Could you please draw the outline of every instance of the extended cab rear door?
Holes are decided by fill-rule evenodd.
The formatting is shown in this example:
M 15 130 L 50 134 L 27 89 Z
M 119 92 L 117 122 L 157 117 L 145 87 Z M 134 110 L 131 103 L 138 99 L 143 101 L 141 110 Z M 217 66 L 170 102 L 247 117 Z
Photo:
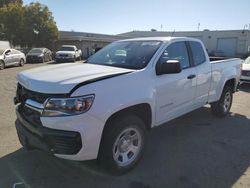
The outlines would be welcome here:
M 194 102 L 196 91 L 196 77 L 197 71 L 196 73 L 196 68 L 192 66 L 191 61 L 192 61 L 190 53 L 190 49 L 187 42 L 183 41 L 183 42 L 176 41 L 168 45 L 162 54 L 157 63 L 161 63 L 165 62 L 169 60 L 177 60 L 181 63 L 182 69 L 181 73 L 171 74 L 157 75 L 156 78 L 156 124 L 158 125 L 192 110 L 194 107 Z
M 190 47 L 191 51 L 192 63 L 195 68 L 196 66 L 197 74 L 196 72 L 197 81 L 197 85 L 195 97 L 195 106 L 198 107 L 204 106 L 207 103 L 209 94 L 211 79 L 211 65 L 208 57 L 205 53 L 205 48 L 200 42 L 196 41 L 189 41 L 188 43 Z

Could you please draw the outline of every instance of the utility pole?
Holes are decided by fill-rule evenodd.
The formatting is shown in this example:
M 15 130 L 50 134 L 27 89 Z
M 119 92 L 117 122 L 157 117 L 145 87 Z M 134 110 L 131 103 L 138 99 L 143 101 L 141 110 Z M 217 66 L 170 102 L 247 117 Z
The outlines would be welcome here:
M 200 23 L 198 23 L 198 32 L 200 28 Z

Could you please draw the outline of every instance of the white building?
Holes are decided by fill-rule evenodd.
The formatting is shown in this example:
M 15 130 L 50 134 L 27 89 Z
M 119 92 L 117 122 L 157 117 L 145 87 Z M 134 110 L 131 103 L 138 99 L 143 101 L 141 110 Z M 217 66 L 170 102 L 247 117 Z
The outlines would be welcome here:
M 170 32 L 148 31 L 134 31 L 126 33 L 120 34 L 118 36 L 126 37 L 130 38 L 141 37 L 165 36 L 178 36 L 176 37 L 182 36 L 198 38 L 198 39 L 202 40 L 210 54 L 213 51 L 221 51 L 227 56 L 241 56 L 250 53 L 250 31 L 248 30 L 233 30 L 217 31 L 213 31 L 205 30 L 203 31 L 192 31 Z
M 184 36 L 197 38 L 203 41 L 207 49 L 208 53 L 215 51 L 220 51 L 226 56 L 245 56 L 248 54 L 250 55 L 250 30 L 236 30 L 214 31 L 205 30 L 203 31 L 189 31 L 173 32 L 145 31 L 135 31 L 114 35 L 98 34 L 94 33 L 78 32 L 60 31 L 60 39 L 56 43 L 55 48 L 59 48 L 60 45 L 67 44 L 72 44 L 77 45 L 80 50 L 82 48 L 83 56 L 87 58 L 89 56 L 93 53 L 95 49 L 101 48 L 110 43 L 116 40 L 124 39 L 129 38 L 144 37 L 148 37 L 177 36 Z

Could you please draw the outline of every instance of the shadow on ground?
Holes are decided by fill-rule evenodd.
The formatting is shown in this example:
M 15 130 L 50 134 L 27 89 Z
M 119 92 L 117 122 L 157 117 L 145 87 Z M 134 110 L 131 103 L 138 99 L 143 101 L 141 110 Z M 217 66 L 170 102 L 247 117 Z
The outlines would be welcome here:
M 15 182 L 24 182 L 26 186 L 17 186 L 17 188 L 21 187 L 42 188 L 66 188 L 70 187 L 79 188 L 105 187 L 126 188 L 144 188 L 167 187 L 190 187 L 194 188 L 203 187 L 210 187 L 227 188 L 232 186 L 244 173 L 250 164 L 250 120 L 239 114 L 231 114 L 226 118 L 215 118 L 209 112 L 209 108 L 204 107 L 202 108 L 153 130 L 149 133 L 148 143 L 144 157 L 137 167 L 126 175 L 120 176 L 113 176 L 102 171 L 97 166 L 95 161 L 81 162 L 74 162 L 58 159 L 38 151 L 34 151 L 28 152 L 22 149 L 16 151 L 0 158 L 0 188 L 12 187 Z

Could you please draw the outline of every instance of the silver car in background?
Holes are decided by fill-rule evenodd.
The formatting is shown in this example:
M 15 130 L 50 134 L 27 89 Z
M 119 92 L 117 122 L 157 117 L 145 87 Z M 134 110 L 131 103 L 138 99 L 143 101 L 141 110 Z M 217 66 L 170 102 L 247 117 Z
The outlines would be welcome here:
M 245 59 L 244 64 L 243 62 L 242 67 L 241 78 L 240 79 L 241 83 L 250 83 L 250 55 L 249 57 Z
M 25 64 L 26 60 L 25 54 L 17 50 L 13 49 L 0 49 L 0 70 L 3 70 L 5 67 L 15 65 L 23 66 Z

